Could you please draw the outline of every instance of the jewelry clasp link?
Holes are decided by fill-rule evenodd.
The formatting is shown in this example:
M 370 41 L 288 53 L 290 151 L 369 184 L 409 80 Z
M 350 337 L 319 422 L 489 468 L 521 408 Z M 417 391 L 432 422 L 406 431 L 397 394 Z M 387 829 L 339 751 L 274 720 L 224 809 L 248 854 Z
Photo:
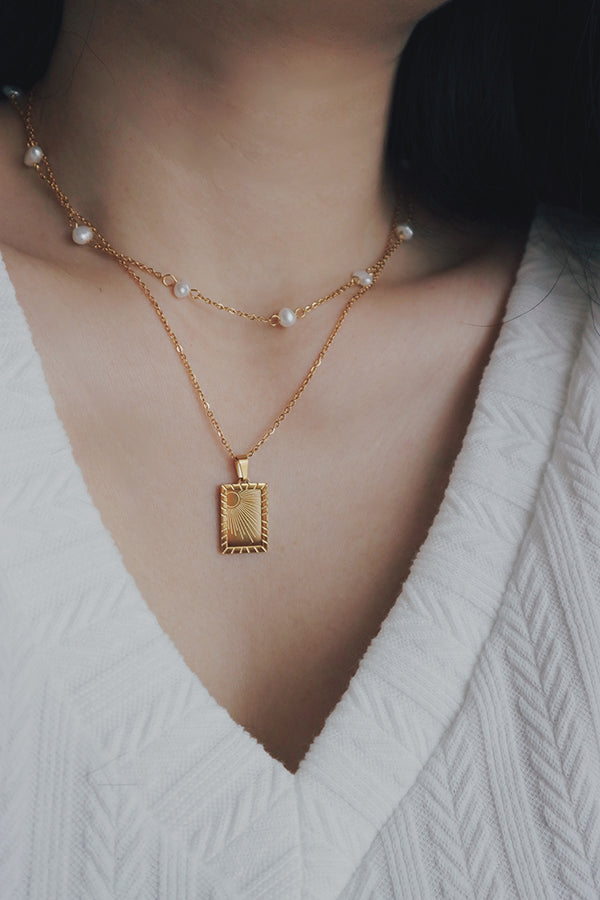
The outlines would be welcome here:
M 236 471 L 239 480 L 244 482 L 248 482 L 248 458 L 246 457 L 235 458 Z

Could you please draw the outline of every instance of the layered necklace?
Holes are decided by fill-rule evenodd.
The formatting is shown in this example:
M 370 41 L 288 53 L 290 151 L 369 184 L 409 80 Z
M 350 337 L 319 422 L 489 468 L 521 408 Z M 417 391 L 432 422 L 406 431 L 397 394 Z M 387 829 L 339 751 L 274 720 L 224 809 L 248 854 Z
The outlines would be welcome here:
M 64 211 L 74 245 L 87 246 L 104 253 L 118 264 L 133 281 L 154 309 L 180 360 L 201 406 L 223 447 L 234 463 L 237 482 L 219 485 L 218 498 L 220 514 L 219 546 L 222 553 L 231 554 L 265 552 L 269 545 L 267 483 L 251 482 L 248 476 L 249 461 L 283 422 L 315 374 L 351 309 L 378 281 L 388 260 L 400 245 L 413 237 L 412 204 L 408 203 L 408 219 L 400 223 L 396 210 L 382 253 L 371 265 L 356 270 L 345 282 L 329 293 L 295 309 L 285 307 L 266 316 L 233 307 L 207 296 L 189 283 L 185 277 L 163 272 L 116 249 L 92 222 L 73 207 L 68 197 L 59 186 L 46 154 L 38 141 L 32 122 L 33 92 L 26 96 L 18 88 L 6 87 L 3 91 L 24 120 L 26 139 L 24 164 L 36 171 Z M 188 300 L 270 327 L 288 329 L 317 308 L 352 290 L 325 342 L 299 385 L 286 404 L 255 444 L 242 453 L 236 453 L 221 428 L 193 371 L 181 344 L 161 307 L 141 275 L 156 279 L 177 301 Z

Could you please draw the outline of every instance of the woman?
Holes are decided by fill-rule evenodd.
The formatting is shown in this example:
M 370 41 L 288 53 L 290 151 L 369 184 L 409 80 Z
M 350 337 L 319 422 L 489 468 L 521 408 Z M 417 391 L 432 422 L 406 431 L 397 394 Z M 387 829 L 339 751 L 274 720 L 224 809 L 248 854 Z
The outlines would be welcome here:
M 598 284 L 597 194 L 588 175 L 598 164 L 598 134 L 588 124 L 585 89 L 594 82 L 596 4 L 529 17 L 502 4 L 335 0 L 319 3 L 180 0 L 179 4 L 66 0 L 57 47 L 31 98 L 10 92 L 1 114 L 2 389 L 2 599 L 6 728 L 2 882 L 6 897 L 64 898 L 345 897 L 597 897 L 600 893 L 599 453 L 600 349 L 591 302 Z M 566 66 L 539 74 L 549 30 Z M 246 539 L 233 511 L 248 500 L 258 533 Z M 186 285 L 225 306 L 267 319 L 267 325 L 190 298 Z M 293 313 L 333 293 L 294 324 Z M 35 171 L 57 179 L 50 192 Z

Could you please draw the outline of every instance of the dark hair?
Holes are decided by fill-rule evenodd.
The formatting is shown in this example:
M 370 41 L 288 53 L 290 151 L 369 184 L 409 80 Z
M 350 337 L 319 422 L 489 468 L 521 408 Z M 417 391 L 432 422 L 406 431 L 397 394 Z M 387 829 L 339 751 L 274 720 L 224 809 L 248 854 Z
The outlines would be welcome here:
M 387 160 L 390 174 L 429 206 L 448 217 L 483 222 L 526 223 L 537 204 L 569 210 L 600 221 L 600 0 L 451 0 L 422 19 L 414 30 L 401 58 L 396 78 L 387 145 Z M 23 4 L 22 0 L 4 0 L 0 20 L 0 82 L 28 88 L 44 74 L 57 36 L 62 12 L 62 0 Z

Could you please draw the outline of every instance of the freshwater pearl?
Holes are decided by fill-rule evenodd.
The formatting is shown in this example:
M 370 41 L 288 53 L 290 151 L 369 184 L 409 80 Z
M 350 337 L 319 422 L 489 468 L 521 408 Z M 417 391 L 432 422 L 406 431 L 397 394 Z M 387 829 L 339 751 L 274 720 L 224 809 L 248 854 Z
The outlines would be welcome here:
M 187 281 L 183 280 L 178 280 L 173 287 L 173 292 L 176 298 L 183 299 L 189 296 L 191 290 L 191 286 Z
M 410 225 L 406 223 L 402 223 L 396 227 L 396 231 L 399 237 L 402 237 L 406 242 L 412 239 L 414 235 L 414 232 Z
M 40 146 L 32 146 L 27 148 L 24 157 L 24 162 L 26 166 L 31 167 L 41 162 L 43 158 L 43 152 Z
M 9 85 L 5 85 L 2 89 L 2 93 L 9 99 L 20 99 L 23 93 L 20 89 Z
M 353 277 L 357 279 L 359 283 L 363 286 L 371 286 L 373 283 L 373 275 L 365 270 L 359 270 L 353 273 Z
M 78 225 L 72 229 L 72 238 L 75 244 L 82 246 L 90 243 L 93 238 L 93 231 L 90 227 L 83 225 Z
M 280 310 L 278 314 L 280 323 L 284 327 L 289 327 L 295 324 L 297 318 L 295 312 L 289 308 L 285 307 Z

